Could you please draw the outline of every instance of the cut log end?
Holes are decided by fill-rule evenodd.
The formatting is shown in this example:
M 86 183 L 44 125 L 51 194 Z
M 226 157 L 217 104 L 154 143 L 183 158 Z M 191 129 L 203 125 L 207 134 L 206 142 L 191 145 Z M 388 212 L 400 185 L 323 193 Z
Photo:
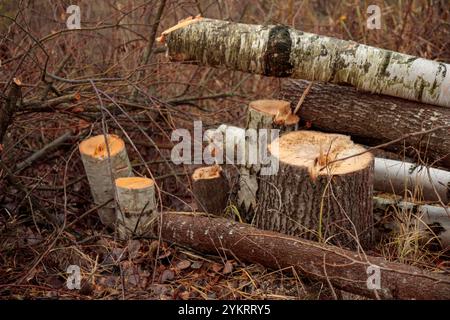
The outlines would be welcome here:
M 285 134 L 273 142 L 269 147 L 270 153 L 282 162 L 289 165 L 307 167 L 310 175 L 314 178 L 320 175 L 342 175 L 361 170 L 369 166 L 373 160 L 373 156 L 370 152 L 359 154 L 365 151 L 365 148 L 352 142 L 349 136 L 334 134 L 330 134 L 313 131 L 296 131 Z M 346 158 L 338 162 L 337 160 Z
M 282 100 L 255 100 L 257 101 L 252 101 L 249 105 L 250 108 L 266 115 L 273 117 L 273 122 L 278 125 L 292 125 L 298 123 L 299 117 L 293 114 L 290 107 L 290 102 Z
M 112 134 L 108 134 L 106 140 L 104 135 L 98 135 L 87 139 L 81 142 L 79 147 L 80 153 L 95 158 L 102 159 L 108 157 L 108 149 L 111 156 L 113 156 L 117 154 L 125 148 L 125 144 L 123 140 L 117 136 Z M 106 141 L 107 139 L 108 147 L 106 145 Z
M 124 178 L 119 178 L 115 180 L 116 187 L 126 189 L 141 189 L 150 187 L 154 185 L 154 181 L 151 179 L 143 177 L 122 177 Z

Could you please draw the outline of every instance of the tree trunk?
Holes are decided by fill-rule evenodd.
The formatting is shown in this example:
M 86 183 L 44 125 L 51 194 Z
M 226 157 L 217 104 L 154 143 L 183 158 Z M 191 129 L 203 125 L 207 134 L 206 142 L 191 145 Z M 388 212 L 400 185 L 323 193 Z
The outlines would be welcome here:
M 177 29 L 165 35 L 169 58 L 175 61 L 190 61 L 198 64 L 231 69 L 277 77 L 288 77 L 350 85 L 362 90 L 394 96 L 416 101 L 438 105 L 450 108 L 450 65 L 417 57 L 343 40 L 304 32 L 280 25 L 250 25 L 211 19 L 199 19 L 195 22 Z
M 256 205 L 256 195 L 258 188 L 258 183 L 261 167 L 267 165 L 262 163 L 265 159 L 261 159 L 260 148 L 266 149 L 273 139 L 278 137 L 279 131 L 285 132 L 298 122 L 299 118 L 291 113 L 290 102 L 279 100 L 259 100 L 249 103 L 246 126 L 245 147 L 245 151 L 246 157 L 244 165 L 240 166 L 239 170 L 240 174 L 239 179 L 239 188 L 237 200 L 241 214 L 247 222 L 251 222 L 253 218 L 253 211 Z M 250 161 L 250 155 L 251 151 L 253 154 L 255 161 Z M 263 133 L 259 129 L 266 129 L 269 130 Z M 277 129 L 276 134 L 272 135 L 275 132 L 270 129 Z M 250 134 L 249 130 L 253 130 L 253 134 Z
M 335 288 L 372 298 L 393 299 L 450 299 L 450 281 L 448 276 L 435 273 L 426 272 L 416 267 L 388 261 L 380 257 L 373 257 L 328 245 L 322 245 L 311 241 L 273 232 L 260 230 L 248 225 L 221 218 L 214 218 L 197 214 L 165 212 L 162 216 L 161 233 L 164 241 L 173 242 L 205 253 L 230 255 L 246 262 L 257 263 L 269 268 L 288 271 L 295 270 L 295 273 L 316 280 L 331 284 Z M 369 289 L 367 284 L 372 282 L 368 277 L 378 266 L 380 271 L 380 289 Z
M 379 95 L 364 93 L 349 87 L 342 87 L 330 84 L 314 83 L 304 101 L 298 114 L 303 122 L 312 122 L 312 127 L 318 130 L 351 135 L 354 140 L 367 145 L 374 145 L 388 142 L 398 138 L 408 133 L 417 132 L 439 126 L 450 125 L 450 109 Z M 385 147 L 388 151 L 405 153 L 412 158 L 418 158 L 422 162 L 430 164 L 434 163 L 450 169 L 450 138 L 449 129 L 437 131 L 431 134 L 410 137 L 402 141 Z M 296 104 L 308 85 L 308 81 L 287 81 L 283 87 L 280 97 Z
M 121 239 L 126 239 L 135 236 L 140 236 L 148 231 L 157 218 L 156 209 L 155 186 L 154 181 L 150 179 L 142 177 L 123 177 L 115 180 L 116 191 L 116 198 L 118 206 L 116 210 L 117 222 L 117 230 Z
M 373 234 L 372 196 L 373 190 L 373 155 L 367 153 L 327 165 L 333 160 L 359 153 L 365 150 L 362 146 L 356 145 L 346 136 L 309 131 L 295 131 L 281 136 L 268 147 L 274 157 L 279 160 L 279 173 L 261 179 L 257 196 L 256 217 L 256 226 L 262 229 L 275 231 L 321 241 L 330 241 L 341 246 L 354 248 L 358 246 L 358 241 L 364 248 L 371 245 Z
M 107 135 L 108 144 L 105 144 L 105 135 L 98 135 L 85 140 L 80 143 L 79 149 L 90 187 L 93 198 L 96 205 L 101 205 L 108 201 L 111 201 L 97 211 L 98 212 L 101 222 L 107 226 L 113 226 L 116 220 L 115 204 L 113 200 L 115 197 L 115 188 L 113 183 L 116 178 L 133 176 L 124 141 L 115 135 Z
M 194 197 L 198 208 L 201 211 L 220 216 L 223 215 L 228 203 L 230 192 L 229 184 L 223 173 L 221 168 L 217 165 L 213 166 L 199 168 L 195 170 L 192 176 Z

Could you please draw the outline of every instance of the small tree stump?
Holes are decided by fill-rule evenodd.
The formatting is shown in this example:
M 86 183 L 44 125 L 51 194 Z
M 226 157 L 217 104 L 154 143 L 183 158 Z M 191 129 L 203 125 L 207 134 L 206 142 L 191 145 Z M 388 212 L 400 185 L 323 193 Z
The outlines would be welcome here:
M 282 132 L 289 130 L 289 126 L 296 124 L 299 120 L 297 116 L 292 114 L 290 106 L 290 102 L 281 100 L 256 100 L 249 103 L 246 126 L 246 130 L 251 129 L 256 130 L 257 135 L 253 138 L 247 134 L 245 139 L 246 151 L 246 164 L 240 167 L 239 189 L 237 199 L 238 204 L 241 213 L 247 222 L 251 222 L 253 217 L 253 210 L 256 205 L 256 195 L 258 188 L 258 179 L 261 168 L 261 160 L 258 156 L 258 164 L 253 164 L 248 162 L 249 146 L 254 145 L 259 150 L 259 129 L 278 129 Z M 272 142 L 272 136 L 269 130 L 267 137 L 267 146 Z
M 113 182 L 116 178 L 132 176 L 132 171 L 125 146 L 124 140 L 115 135 L 111 134 L 107 136 L 108 143 L 108 147 L 106 145 L 106 140 L 104 135 L 99 135 L 86 139 L 79 144 L 79 149 L 90 187 L 93 198 L 96 205 L 100 205 L 109 200 L 114 199 L 114 189 Z M 108 226 L 113 226 L 116 219 L 114 200 L 106 205 L 98 210 L 99 217 L 102 223 Z M 108 149 L 110 157 L 108 157 Z
M 125 239 L 134 236 L 140 236 L 150 231 L 153 224 L 157 218 L 155 190 L 155 185 L 153 180 L 145 177 L 126 177 L 116 179 L 115 184 L 117 192 L 116 197 L 118 207 L 116 211 L 117 217 L 117 229 L 120 238 Z
M 332 243 L 347 247 L 356 247 L 355 236 L 363 246 L 368 246 L 372 242 L 373 218 L 372 205 L 373 183 L 373 155 L 368 153 L 331 163 L 337 159 L 341 159 L 365 151 L 364 147 L 354 144 L 348 136 L 310 131 L 295 131 L 283 135 L 269 146 L 270 153 L 279 160 L 279 173 L 261 179 L 257 196 L 258 204 L 256 208 L 256 225 L 260 228 L 320 241 L 332 240 Z
M 216 215 L 223 215 L 228 203 L 229 193 L 230 190 L 228 182 L 224 175 L 220 166 L 214 165 L 215 166 L 204 167 L 196 169 L 192 175 L 193 187 L 193 194 L 199 210 Z

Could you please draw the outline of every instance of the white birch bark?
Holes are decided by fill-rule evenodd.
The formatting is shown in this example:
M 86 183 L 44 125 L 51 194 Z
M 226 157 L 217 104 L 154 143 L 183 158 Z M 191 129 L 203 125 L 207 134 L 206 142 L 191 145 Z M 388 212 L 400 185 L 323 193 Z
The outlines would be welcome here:
M 80 144 L 79 149 L 93 198 L 96 205 L 100 205 L 108 201 L 113 200 L 98 210 L 99 217 L 102 223 L 108 226 L 113 226 L 116 220 L 114 196 L 114 188 L 113 183 L 114 179 L 121 177 L 127 177 L 133 175 L 126 149 L 123 140 L 114 135 L 108 135 L 109 147 L 109 153 L 110 157 L 108 157 L 108 151 L 106 147 L 104 135 L 98 135 L 85 140 Z
M 144 234 L 149 231 L 151 227 L 157 218 L 156 206 L 155 187 L 153 180 L 141 177 L 127 177 L 125 178 L 120 178 L 115 180 L 115 185 L 117 190 L 116 194 L 116 198 L 118 205 L 116 212 L 117 216 L 117 228 L 120 238 L 125 239 L 135 235 L 139 236 Z
M 375 177 L 374 186 L 375 190 L 383 191 L 391 193 L 395 193 L 402 196 L 406 194 L 411 197 L 414 195 L 421 197 L 426 200 L 437 201 L 441 201 L 445 204 L 450 203 L 450 172 L 443 170 L 418 166 L 412 163 L 380 158 L 375 158 Z
M 413 56 L 343 40 L 304 32 L 284 26 L 242 24 L 212 19 L 201 19 L 196 22 L 173 31 L 165 36 L 169 57 L 175 61 L 187 61 L 198 64 L 231 69 L 270 76 L 287 77 L 349 85 L 365 91 L 384 94 L 450 108 L 450 65 Z

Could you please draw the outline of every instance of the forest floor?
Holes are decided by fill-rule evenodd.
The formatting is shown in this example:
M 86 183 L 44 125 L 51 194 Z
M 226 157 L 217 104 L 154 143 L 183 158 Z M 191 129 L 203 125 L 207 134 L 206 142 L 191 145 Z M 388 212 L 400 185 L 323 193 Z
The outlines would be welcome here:
M 84 138 L 107 131 L 126 138 L 128 152 L 135 174 L 154 178 L 161 190 L 161 210 L 190 211 L 196 208 L 192 201 L 190 175 L 197 166 L 177 166 L 170 162 L 171 132 L 178 127 L 192 130 L 194 120 L 202 120 L 204 130 L 225 123 L 241 126 L 245 122 L 246 107 L 251 100 L 277 96 L 284 81 L 230 71 L 169 62 L 153 39 L 180 19 L 200 13 L 207 17 L 254 23 L 283 23 L 305 31 L 342 38 L 450 63 L 450 15 L 447 1 L 375 1 L 382 9 L 382 29 L 378 31 L 366 30 L 366 4 L 353 1 L 290 0 L 258 1 L 151 1 L 81 2 L 82 30 L 66 32 L 65 22 L 68 17 L 64 1 L 43 1 L 13 2 L 0 6 L 0 79 L 2 104 L 14 78 L 21 80 L 23 101 L 0 144 L 0 299 L 333 299 L 329 285 L 304 279 L 290 270 L 270 270 L 229 257 L 208 255 L 154 239 L 118 240 L 114 232 L 101 224 L 96 213 L 78 150 L 78 144 Z M 404 230 L 403 234 L 390 234 L 370 254 L 418 266 L 431 271 L 449 269 L 449 253 L 433 250 L 414 236 L 414 230 Z M 68 265 L 79 265 L 83 284 L 80 290 L 67 289 Z M 35 159 L 29 158 L 65 134 L 64 139 Z M 363 299 L 343 292 L 342 298 Z M 157 15 L 162 6 L 162 16 Z

